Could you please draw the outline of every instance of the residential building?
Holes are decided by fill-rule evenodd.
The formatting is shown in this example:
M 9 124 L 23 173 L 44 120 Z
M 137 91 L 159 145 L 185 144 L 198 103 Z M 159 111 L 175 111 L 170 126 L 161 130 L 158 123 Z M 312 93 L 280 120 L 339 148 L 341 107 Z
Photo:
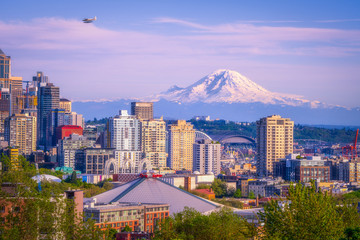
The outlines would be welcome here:
M 265 181 L 257 180 L 253 180 L 255 181 L 249 181 L 248 184 L 248 189 L 249 195 L 251 191 L 252 192 L 254 193 L 255 197 L 264 197 L 266 196 L 265 187 L 267 186 L 267 182 Z
M 141 128 L 140 121 L 133 115 L 128 115 L 128 112 L 125 110 L 121 110 L 119 115 L 113 117 L 108 120 L 108 133 L 109 131 L 108 139 L 109 147 L 114 148 L 120 151 L 141 151 Z
M 162 167 L 166 167 L 167 154 L 166 151 L 166 124 L 161 117 L 161 119 L 147 120 L 141 120 L 141 150 L 146 158 L 150 161 L 153 167 L 157 168 Z
M 75 169 L 76 163 L 75 159 L 76 155 L 77 152 L 81 151 L 82 147 L 83 148 L 93 147 L 94 141 L 89 140 L 82 136 L 80 136 L 76 134 L 73 134 L 68 137 L 66 137 L 63 139 L 59 141 L 57 148 L 58 162 L 60 167 L 66 166 Z
M 18 148 L 20 153 L 25 155 L 29 155 L 36 150 L 36 118 L 32 116 L 29 116 L 25 114 L 15 114 L 5 120 L 5 141 L 8 141 L 9 145 Z
M 153 113 L 153 103 L 151 102 L 132 102 L 131 105 L 131 115 L 137 116 L 135 117 L 142 120 L 151 120 L 154 118 Z
M 65 110 L 63 109 L 51 109 L 47 116 L 46 123 L 47 123 L 46 132 L 46 145 L 48 149 L 52 147 L 56 146 L 57 142 L 56 135 L 56 129 L 57 127 L 65 125 Z
M 193 171 L 197 171 L 201 173 L 201 174 L 205 174 L 210 172 L 216 175 L 220 174 L 220 170 L 221 148 L 221 144 L 212 141 L 207 139 L 203 139 L 193 144 Z
M 195 131 L 192 124 L 188 123 L 184 120 L 178 120 L 176 124 L 169 125 L 169 146 L 168 167 L 177 170 L 181 170 L 183 169 L 193 171 L 193 145 L 195 141 Z
M 271 176 L 275 173 L 273 171 L 274 163 L 285 157 L 287 155 L 293 153 L 293 132 L 294 122 L 287 118 L 282 118 L 278 115 L 273 115 L 268 117 L 262 118 L 256 122 L 257 126 L 257 146 L 256 144 L 257 152 L 257 172 L 258 176 L 262 177 L 267 176 Z

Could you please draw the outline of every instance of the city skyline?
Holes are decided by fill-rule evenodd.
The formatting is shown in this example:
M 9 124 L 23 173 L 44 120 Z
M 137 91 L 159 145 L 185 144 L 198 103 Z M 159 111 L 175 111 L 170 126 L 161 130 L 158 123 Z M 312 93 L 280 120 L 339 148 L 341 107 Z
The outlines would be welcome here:
M 116 99 L 120 98 L 143 97 L 163 91 L 175 84 L 184 87 L 196 81 L 215 70 L 224 68 L 236 70 L 271 91 L 302 95 L 307 99 L 353 107 L 360 106 L 356 94 L 360 89 L 358 82 L 360 68 L 359 64 L 360 16 L 357 10 L 360 4 L 354 1 L 339 3 L 332 1 L 289 3 L 285 1 L 263 2 L 228 1 L 221 3 L 213 1 L 192 3 L 187 1 L 169 3 L 162 1 L 151 2 L 124 3 L 109 1 L 100 4 L 90 0 L 84 4 L 65 1 L 61 3 L 15 1 L 2 4 L 5 10 L 0 17 L 0 31 L 4 37 L 0 38 L 0 48 L 7 55 L 12 57 L 12 74 L 28 81 L 38 71 L 42 71 L 63 90 L 61 96 L 76 100 Z M 82 23 L 82 18 L 97 16 L 98 20 L 91 24 Z

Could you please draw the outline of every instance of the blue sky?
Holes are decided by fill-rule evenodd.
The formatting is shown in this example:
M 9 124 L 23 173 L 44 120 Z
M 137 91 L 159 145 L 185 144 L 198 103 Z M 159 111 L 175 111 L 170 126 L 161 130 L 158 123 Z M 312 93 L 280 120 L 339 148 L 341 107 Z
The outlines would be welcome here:
M 14 0 L 1 2 L 0 27 L 0 48 L 13 59 L 13 75 L 29 80 L 38 71 L 44 71 L 55 84 L 61 86 L 61 96 L 76 100 L 129 98 L 146 96 L 163 91 L 173 85 L 187 86 L 215 70 L 225 68 L 237 71 L 271 91 L 301 95 L 308 99 L 352 107 L 360 106 L 359 94 L 360 88 L 360 1 L 184 1 L 41 1 Z M 98 20 L 93 24 L 83 24 L 80 19 L 97 15 Z

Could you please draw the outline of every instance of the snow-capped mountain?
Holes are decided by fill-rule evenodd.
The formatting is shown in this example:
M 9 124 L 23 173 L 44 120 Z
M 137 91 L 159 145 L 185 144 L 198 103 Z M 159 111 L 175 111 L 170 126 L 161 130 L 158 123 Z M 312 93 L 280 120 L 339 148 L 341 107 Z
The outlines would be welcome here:
M 177 86 L 172 87 L 166 91 L 149 98 L 154 101 L 162 99 L 169 101 L 188 103 L 200 102 L 209 103 L 221 102 L 228 103 L 255 103 L 257 102 L 267 104 L 283 104 L 293 106 L 307 105 L 313 108 L 325 105 L 317 101 L 311 101 L 304 99 L 300 96 L 294 95 L 277 93 L 269 91 L 246 77 L 235 71 L 227 70 L 221 69 L 223 70 L 218 70 L 210 74 L 191 85 L 185 88 L 181 88 Z

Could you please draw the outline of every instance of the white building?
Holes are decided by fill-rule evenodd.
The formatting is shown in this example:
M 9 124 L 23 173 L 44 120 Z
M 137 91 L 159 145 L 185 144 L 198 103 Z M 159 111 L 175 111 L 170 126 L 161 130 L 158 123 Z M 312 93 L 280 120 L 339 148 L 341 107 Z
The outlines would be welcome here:
M 119 115 L 113 117 L 108 120 L 108 135 L 109 147 L 121 151 L 141 151 L 141 127 L 140 122 L 135 116 L 131 115 L 130 116 L 126 110 L 121 110 Z
M 201 173 L 202 174 L 206 174 L 211 172 L 215 174 L 215 175 L 220 174 L 220 170 L 221 148 L 221 144 L 219 143 L 214 143 L 213 141 L 206 139 L 204 139 L 199 141 L 193 145 L 193 171 L 197 171 Z

